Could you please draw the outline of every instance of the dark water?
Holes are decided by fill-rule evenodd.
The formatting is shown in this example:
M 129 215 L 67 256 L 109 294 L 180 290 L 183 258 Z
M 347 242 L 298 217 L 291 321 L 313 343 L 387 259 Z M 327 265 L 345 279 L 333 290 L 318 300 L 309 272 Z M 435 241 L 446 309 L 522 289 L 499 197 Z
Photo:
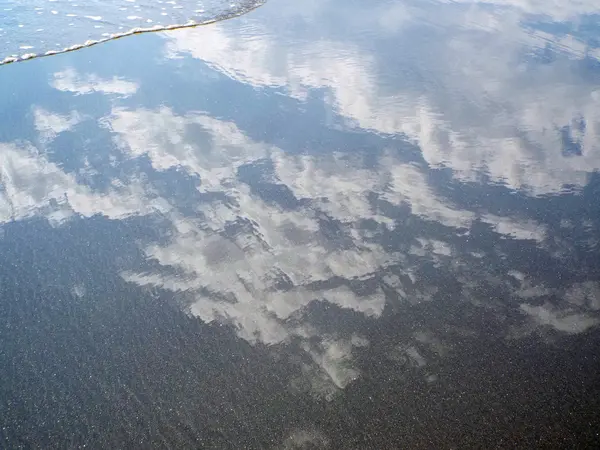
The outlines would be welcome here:
M 199 29 L 133 37 L 68 54 L 4 66 L 0 72 L 0 448 L 214 448 L 218 449 L 593 448 L 599 443 L 600 203 L 600 71 L 596 14 L 593 2 L 304 1 L 274 0 L 246 16 Z

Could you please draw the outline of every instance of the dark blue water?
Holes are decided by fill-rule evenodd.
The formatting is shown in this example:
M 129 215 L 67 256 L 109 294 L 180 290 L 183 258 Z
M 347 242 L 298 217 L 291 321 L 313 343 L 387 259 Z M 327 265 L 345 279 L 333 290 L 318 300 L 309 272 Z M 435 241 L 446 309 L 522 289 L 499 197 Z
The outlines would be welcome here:
M 0 69 L 0 448 L 255 448 L 259 449 L 538 448 L 593 448 L 599 439 L 600 207 L 600 126 L 597 21 L 592 3 L 386 1 L 273 1 L 245 16 L 199 28 L 135 36 L 70 53 L 7 65 Z

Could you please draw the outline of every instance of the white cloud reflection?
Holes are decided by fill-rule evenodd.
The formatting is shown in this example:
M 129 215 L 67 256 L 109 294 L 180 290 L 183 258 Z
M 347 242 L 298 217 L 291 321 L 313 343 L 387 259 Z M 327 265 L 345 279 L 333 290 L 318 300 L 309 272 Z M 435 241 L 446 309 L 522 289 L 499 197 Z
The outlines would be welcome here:
M 290 96 L 303 99 L 309 89 L 326 88 L 331 94 L 331 107 L 360 127 L 385 133 L 402 133 L 421 148 L 424 157 L 431 167 L 450 167 L 458 180 L 473 181 L 485 173 L 494 181 L 533 195 L 558 193 L 568 185 L 580 188 L 586 184 L 590 173 L 599 169 L 600 111 L 596 84 L 577 75 L 577 60 L 594 55 L 595 50 L 573 35 L 553 35 L 522 24 L 530 15 L 541 14 L 547 19 L 563 20 L 594 11 L 593 2 L 483 2 L 467 1 L 468 7 L 454 2 L 436 4 L 407 2 L 399 9 L 397 2 L 378 2 L 374 5 L 352 6 L 351 12 L 344 12 L 345 6 L 336 0 L 328 0 L 306 11 L 300 8 L 271 9 L 268 5 L 258 13 L 265 17 L 260 23 L 251 17 L 241 19 L 248 25 L 221 24 L 210 28 L 167 34 L 168 54 L 190 54 L 235 79 L 255 86 L 284 88 Z M 395 49 L 373 52 L 370 48 L 389 44 L 374 40 L 374 36 L 381 36 L 382 27 L 394 35 Z M 343 14 L 362 20 L 341 31 L 335 25 Z M 550 45 L 555 60 L 543 63 L 533 57 Z M 418 74 L 422 79 L 413 82 L 410 74 Z M 581 155 L 575 156 L 568 153 L 573 149 Z
M 292 155 L 247 137 L 233 124 L 195 113 L 182 116 L 165 107 L 155 110 L 127 110 L 116 108 L 102 123 L 112 131 L 123 152 L 134 158 L 146 155 L 156 170 L 162 171 L 177 167 L 200 177 L 199 192 L 224 192 L 227 197 L 196 204 L 197 219 L 175 211 L 169 213 L 172 229 L 168 243 L 146 246 L 146 256 L 164 267 L 177 268 L 176 272 L 122 273 L 126 281 L 192 294 L 194 299 L 189 308 L 190 312 L 207 322 L 224 320 L 234 324 L 239 336 L 251 342 L 276 345 L 300 338 L 305 342 L 305 350 L 320 369 L 314 375 L 326 396 L 328 382 L 340 389 L 360 375 L 352 365 L 352 349 L 357 347 L 341 336 L 323 334 L 314 329 L 304 317 L 311 302 L 325 302 L 374 318 L 382 316 L 387 300 L 383 289 L 392 289 L 410 304 L 432 301 L 439 290 L 414 275 L 423 258 L 433 260 L 440 270 L 455 272 L 457 281 L 465 284 L 464 295 L 474 296 L 479 282 L 488 283 L 490 277 L 474 278 L 472 268 L 462 273 L 469 264 L 461 250 L 440 239 L 415 236 L 419 246 L 406 252 L 391 252 L 368 238 L 369 233 L 360 226 L 362 220 L 371 220 L 392 231 L 403 227 L 370 203 L 369 195 L 374 193 L 394 206 L 408 205 L 413 215 L 434 223 L 441 223 L 457 233 L 468 232 L 476 221 L 487 223 L 499 236 L 529 242 L 534 246 L 546 242 L 548 232 L 543 225 L 532 220 L 471 211 L 452 204 L 429 185 L 424 167 L 404 163 L 389 152 L 383 152 L 375 164 L 366 164 L 360 154 Z M 267 177 L 271 182 L 285 184 L 300 202 L 295 209 L 287 209 L 262 198 L 236 176 L 240 166 L 269 160 L 274 172 Z M 541 320 L 537 309 L 525 303 L 513 306 L 531 316 L 533 327 L 551 325 L 560 332 L 580 332 L 596 324 L 592 309 L 583 310 L 576 315 L 557 316 L 551 320 Z M 341 232 L 350 241 L 340 248 L 323 231 L 318 221 L 324 214 L 342 224 Z M 424 367 L 426 363 L 415 346 L 403 343 L 415 368 Z M 348 280 L 372 281 L 376 288 L 358 295 Z M 322 343 L 318 346 L 308 345 L 309 339 L 318 336 Z M 393 266 L 402 265 L 400 275 L 412 281 L 404 281 Z M 485 306 L 485 298 L 468 300 Z M 283 279 L 289 283 L 286 288 L 277 287 Z M 527 298 L 534 299 L 545 292 L 537 292 Z M 436 341 L 436 346 L 442 348 L 447 344 Z M 331 281 L 346 280 L 341 285 Z
M 550 305 L 533 306 L 526 304 L 521 304 L 522 311 L 533 318 L 540 326 L 549 326 L 559 331 L 571 334 L 576 334 L 584 332 L 589 329 L 596 326 L 600 323 L 599 319 L 595 317 L 591 317 L 585 313 L 581 313 L 571 309 L 558 310 Z
M 368 165 L 363 155 L 333 151 L 325 155 L 293 154 L 250 138 L 234 124 L 197 111 L 179 115 L 168 107 L 128 109 L 116 106 L 100 123 L 113 134 L 119 152 L 130 159 L 145 157 L 158 173 L 175 168 L 199 178 L 198 192 L 224 194 L 195 204 L 192 216 L 157 194 L 150 181 L 134 176 L 125 183 L 115 181 L 106 191 L 97 192 L 32 148 L 3 143 L 0 151 L 0 223 L 42 215 L 59 224 L 74 213 L 87 217 L 98 214 L 115 219 L 158 212 L 168 219 L 170 229 L 165 242 L 142 244 L 147 257 L 165 270 L 122 272 L 125 281 L 185 293 L 193 298 L 188 311 L 205 321 L 225 321 L 234 325 L 239 336 L 253 343 L 277 345 L 298 339 L 313 364 L 314 382 L 326 393 L 343 387 L 361 375 L 353 363 L 355 353 L 370 343 L 358 335 L 346 336 L 318 330 L 307 317 L 307 307 L 314 302 L 325 302 L 370 320 L 383 316 L 390 291 L 406 306 L 433 301 L 445 293 L 418 272 L 423 262 L 432 262 L 435 269 L 450 274 L 461 287 L 463 300 L 492 309 L 496 306 L 487 298 L 477 296 L 477 287 L 486 283 L 508 288 L 518 301 L 510 307 L 528 317 L 530 329 L 549 327 L 564 333 L 581 333 L 598 324 L 595 284 L 577 284 L 564 291 L 549 289 L 514 270 L 503 277 L 485 266 L 475 271 L 469 258 L 490 256 L 483 250 L 464 250 L 451 242 L 452 236 L 469 234 L 475 223 L 486 223 L 498 238 L 510 238 L 539 249 L 548 243 L 548 227 L 528 218 L 506 217 L 451 202 L 430 183 L 429 168 L 450 167 L 456 179 L 472 182 L 484 173 L 494 181 L 535 195 L 559 192 L 566 184 L 583 187 L 590 172 L 599 166 L 596 147 L 599 124 L 595 87 L 585 83 L 572 83 L 571 67 L 581 53 L 572 42 L 549 68 L 526 61 L 525 55 L 540 47 L 542 36 L 519 28 L 519 13 L 509 12 L 507 22 L 477 6 L 466 13 L 449 3 L 438 17 L 450 35 L 425 39 L 409 24 L 427 15 L 422 6 L 409 5 L 403 8 L 386 3 L 364 11 L 361 33 L 334 35 L 308 41 L 299 38 L 287 21 L 308 16 L 314 29 L 335 18 L 327 16 L 327 2 L 312 2 L 309 9 L 289 7 L 276 32 L 247 18 L 249 27 L 224 25 L 167 34 L 169 55 L 189 53 L 236 80 L 260 87 L 280 87 L 297 99 L 306 99 L 309 89 L 329 89 L 333 108 L 357 127 L 382 133 L 401 133 L 420 147 L 425 162 L 408 164 L 390 150 L 381 151 Z M 56 89 L 78 95 L 94 92 L 128 97 L 137 91 L 138 84 L 116 78 L 107 80 L 69 70 L 55 74 L 52 84 Z M 389 66 L 427 76 L 428 80 L 388 82 L 377 56 L 355 35 L 368 37 L 380 25 L 397 40 L 413 43 L 397 49 Z M 262 197 L 238 177 L 240 167 L 266 161 L 273 167 L 268 182 L 285 185 L 300 203 L 289 209 Z M 425 330 L 397 349 L 416 368 L 429 364 L 421 349 L 427 345 L 440 354 L 450 346 Z M 39 137 L 49 141 L 81 120 L 78 114 L 56 115 L 38 108 L 34 112 Z M 372 195 L 396 209 L 403 207 L 422 222 L 446 227 L 448 240 L 405 226 L 372 201 Z M 406 234 L 410 242 L 403 250 L 391 250 L 375 238 L 376 232 L 361 226 L 364 221 L 374 222 L 381 230 Z M 569 126 L 570 140 L 581 147 L 581 156 L 566 156 L 561 145 L 565 126 Z M 339 233 L 333 238 L 323 231 L 321 220 L 339 221 Z M 569 304 L 562 309 L 542 301 L 551 294 Z
M 78 182 L 74 174 L 66 173 L 57 165 L 38 153 L 35 148 L 25 145 L 21 146 L 0 143 L 0 223 L 29 218 L 38 215 L 44 215 L 55 224 L 67 219 L 73 214 L 89 217 L 98 214 L 114 219 L 121 219 L 132 215 L 147 214 L 165 209 L 166 205 L 159 199 L 150 198 L 146 189 L 140 181 L 134 180 L 128 185 L 115 183 L 108 192 L 96 192 L 87 186 Z
M 104 79 L 94 74 L 81 74 L 72 68 L 68 68 L 53 75 L 51 86 L 60 91 L 69 92 L 79 95 L 95 93 L 113 94 L 125 97 L 135 94 L 140 86 L 136 83 L 115 77 L 108 79 Z
M 195 217 L 178 210 L 177 203 L 157 196 L 149 181 L 133 176 L 125 183 L 116 180 L 102 192 L 93 190 L 31 147 L 2 144 L 1 160 L 0 222 L 5 222 L 43 215 L 58 226 L 74 214 L 89 217 L 99 213 L 111 219 L 159 213 L 171 222 L 165 243 L 143 245 L 147 258 L 176 271 L 122 272 L 123 279 L 137 284 L 154 286 L 194 296 L 188 311 L 207 322 L 224 320 L 234 325 L 239 336 L 253 343 L 276 345 L 300 338 L 304 349 L 317 368 L 313 380 L 326 397 L 361 375 L 353 363 L 354 352 L 370 343 L 362 337 L 319 332 L 305 316 L 310 302 L 324 302 L 375 319 L 382 315 L 387 302 L 386 290 L 394 290 L 408 305 L 433 301 L 438 289 L 416 275 L 423 258 L 434 261 L 439 270 L 461 271 L 467 263 L 462 251 L 449 242 L 416 234 L 415 250 L 391 251 L 374 241 L 360 223 L 369 219 L 392 231 L 403 227 L 368 200 L 373 193 L 396 207 L 404 205 L 423 220 L 442 224 L 460 234 L 476 221 L 488 222 L 499 235 L 543 244 L 547 236 L 543 226 L 532 221 L 477 213 L 452 204 L 428 184 L 424 166 L 403 163 L 389 152 L 383 152 L 375 164 L 366 164 L 361 155 L 292 155 L 249 138 L 234 125 L 197 112 L 179 116 L 168 108 L 128 110 L 117 107 L 100 123 L 113 133 L 118 150 L 130 158 L 147 157 L 157 172 L 175 168 L 200 177 L 199 191 L 226 194 L 197 204 Z M 564 333 L 583 332 L 596 324 L 593 286 L 585 284 L 561 294 L 577 308 L 558 312 L 523 303 L 514 306 L 532 318 L 532 326 L 551 326 Z M 237 177 L 238 167 L 267 160 L 272 164 L 271 182 L 285 184 L 300 202 L 295 209 L 288 209 L 263 199 Z M 320 224 L 323 214 L 339 222 L 347 243 L 340 245 L 323 231 Z M 415 368 L 427 366 L 418 347 L 430 343 L 422 340 L 402 344 Z M 56 136 L 70 127 L 68 119 L 39 121 L 52 124 Z M 455 277 L 466 285 L 465 294 L 470 296 L 478 282 L 467 274 Z M 359 293 L 352 281 L 370 283 L 372 287 Z M 526 299 L 534 299 L 546 293 L 538 292 Z M 40 135 L 49 127 L 39 126 Z M 435 341 L 440 348 L 447 344 Z
M 33 111 L 35 127 L 39 134 L 41 143 L 47 143 L 53 140 L 58 134 L 71 129 L 80 122 L 81 122 L 82 118 L 76 111 L 72 111 L 68 116 L 50 112 L 40 107 L 34 107 Z

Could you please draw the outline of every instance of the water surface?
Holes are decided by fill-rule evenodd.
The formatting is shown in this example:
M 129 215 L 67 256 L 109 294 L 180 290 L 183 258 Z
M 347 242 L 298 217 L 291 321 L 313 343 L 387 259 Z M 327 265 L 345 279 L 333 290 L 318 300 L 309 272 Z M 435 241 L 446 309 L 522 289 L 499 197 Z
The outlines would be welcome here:
M 196 29 L 138 36 L 63 55 L 0 68 L 0 299 L 3 311 L 0 328 L 0 437 L 5 447 L 310 448 L 589 448 L 598 440 L 598 331 L 600 303 L 598 136 L 600 129 L 596 18 L 592 3 L 388 1 L 362 2 L 277 0 L 241 18 Z
M 42 0 L 22 2 L 17 0 L 1 0 L 0 5 L 0 65 L 12 63 L 76 50 L 123 37 L 146 32 L 195 27 L 225 20 L 245 14 L 261 5 L 264 0 L 241 0 L 237 1 L 209 0 L 185 0 L 181 1 L 169 0 L 97 0 L 80 2 L 76 0 Z

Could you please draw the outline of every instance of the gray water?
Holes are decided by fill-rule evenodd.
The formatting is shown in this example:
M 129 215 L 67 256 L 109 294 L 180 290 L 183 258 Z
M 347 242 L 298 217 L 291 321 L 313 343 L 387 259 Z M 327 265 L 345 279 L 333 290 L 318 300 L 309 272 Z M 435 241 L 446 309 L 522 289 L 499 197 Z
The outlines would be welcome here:
M 0 67 L 0 448 L 198 448 L 231 449 L 596 448 L 600 423 L 600 139 L 598 20 L 592 5 L 580 2 L 311 1 L 273 0 L 243 16 L 198 28 L 132 36 L 64 54 Z

